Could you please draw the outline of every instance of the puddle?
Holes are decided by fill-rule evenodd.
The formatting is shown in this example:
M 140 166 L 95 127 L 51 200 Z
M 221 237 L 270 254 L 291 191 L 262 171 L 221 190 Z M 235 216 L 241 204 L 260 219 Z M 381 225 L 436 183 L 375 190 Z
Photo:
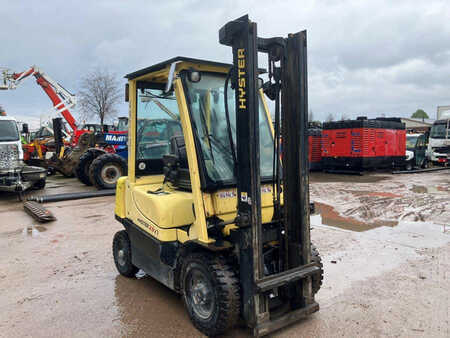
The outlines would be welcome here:
M 420 193 L 420 194 L 424 193 L 428 193 L 428 188 L 424 186 L 417 185 L 413 185 L 413 186 L 410 190 L 415 193 Z
M 380 182 L 386 180 L 390 178 L 389 176 L 367 174 L 360 176 L 356 175 L 340 174 L 333 174 L 321 172 L 310 172 L 310 183 L 327 183 L 336 182 L 340 183 L 344 182 L 357 183 L 375 183 Z
M 48 229 L 44 226 L 39 225 L 37 226 L 29 226 L 25 227 L 22 231 L 22 235 L 25 236 L 31 235 L 31 237 L 38 237 L 41 232 L 44 232 Z
M 33 228 L 34 230 L 34 234 L 36 235 L 39 233 L 47 231 L 47 227 L 40 225 L 36 226 L 28 226 L 22 229 L 18 229 L 13 231 L 0 232 L 0 238 L 6 238 L 19 235 L 21 234 L 25 236 L 29 235 L 33 236 Z
M 315 202 L 315 208 L 317 213 L 321 215 L 321 222 L 322 224 L 347 230 L 352 231 L 358 232 L 362 232 L 384 226 L 394 227 L 399 223 L 396 221 L 378 221 L 371 223 L 366 223 L 362 222 L 350 217 L 346 217 L 342 216 L 331 206 L 323 203 Z
M 176 293 L 152 278 L 130 279 L 119 275 L 116 277 L 114 290 L 115 300 L 118 316 L 116 322 L 128 336 L 183 336 L 192 337 L 199 336 L 199 334 L 190 322 L 181 299 Z
M 429 186 L 413 185 L 413 187 L 409 190 L 415 193 L 422 194 L 427 194 L 425 193 L 432 194 L 450 194 L 450 190 L 449 186 Z

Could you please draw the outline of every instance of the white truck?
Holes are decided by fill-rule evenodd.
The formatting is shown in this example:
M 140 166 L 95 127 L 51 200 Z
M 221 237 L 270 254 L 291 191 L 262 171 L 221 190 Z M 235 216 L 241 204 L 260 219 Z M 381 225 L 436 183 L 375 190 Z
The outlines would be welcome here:
M 47 172 L 44 168 L 29 166 L 25 165 L 23 161 L 23 153 L 21 141 L 21 134 L 19 130 L 17 121 L 13 118 L 8 116 L 0 116 L 0 191 L 5 191 L 22 192 L 30 188 L 41 189 L 45 187 Z M 22 132 L 28 132 L 28 126 L 24 123 Z
M 434 122 L 430 132 L 427 152 L 429 161 L 435 164 L 448 165 L 450 158 L 450 106 L 439 106 L 437 110 L 437 120 Z

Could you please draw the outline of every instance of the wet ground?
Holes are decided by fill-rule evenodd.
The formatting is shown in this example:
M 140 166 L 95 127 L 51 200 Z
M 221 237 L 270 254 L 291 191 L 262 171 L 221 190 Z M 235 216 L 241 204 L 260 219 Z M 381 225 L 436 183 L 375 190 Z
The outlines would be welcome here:
M 350 176 L 323 174 L 313 174 L 311 178 L 311 199 L 317 202 L 318 213 L 312 217 L 312 239 L 321 252 L 325 271 L 324 285 L 316 297 L 321 307 L 319 312 L 300 322 L 273 335 L 277 337 L 397 336 L 418 337 L 449 337 L 450 279 L 450 220 L 449 215 L 450 175 L 447 171 L 423 174 L 401 175 L 374 174 L 366 176 Z M 149 277 L 130 279 L 119 276 L 112 260 L 111 243 L 114 233 L 122 228 L 113 217 L 114 197 L 107 197 L 45 204 L 59 220 L 40 226 L 25 213 L 14 195 L 0 193 L 0 336 L 33 336 L 40 337 L 63 336 L 136 336 L 197 337 L 201 335 L 192 326 L 178 296 Z M 91 190 L 74 180 L 55 176 L 50 178 L 45 194 Z M 248 331 L 237 328 L 229 336 L 248 336 Z M 447 224 L 447 233 L 442 232 Z

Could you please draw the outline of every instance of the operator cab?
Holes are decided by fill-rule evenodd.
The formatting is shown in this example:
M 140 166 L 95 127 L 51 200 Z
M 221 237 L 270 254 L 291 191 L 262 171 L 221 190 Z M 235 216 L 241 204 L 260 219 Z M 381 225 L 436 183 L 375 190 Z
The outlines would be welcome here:
M 158 231 L 162 228 L 176 228 L 184 225 L 188 231 L 177 229 L 171 237 L 179 236 L 184 242 L 188 236 L 199 236 L 204 242 L 215 242 L 205 231 L 189 231 L 195 220 L 194 215 L 206 214 L 205 222 L 230 221 L 236 217 L 236 184 L 234 152 L 236 143 L 236 123 L 234 90 L 228 85 L 227 96 L 229 115 L 229 123 L 225 111 L 225 82 L 231 65 L 209 61 L 181 57 L 177 57 L 127 75 L 129 81 L 128 94 L 131 110 L 130 120 L 131 132 L 136 137 L 130 137 L 129 180 L 134 187 L 127 192 L 134 201 L 137 208 L 134 223 L 139 224 L 138 218 Z M 273 147 L 272 124 L 262 90 L 259 91 L 260 149 L 261 178 L 264 185 L 262 191 L 263 221 L 270 222 L 273 215 L 271 185 L 273 178 Z M 208 204 L 193 203 L 196 195 L 200 198 L 208 196 Z M 175 203 L 181 212 L 174 215 L 171 203 Z M 229 225 L 225 231 L 229 231 L 234 225 Z M 149 226 L 143 226 L 148 232 Z

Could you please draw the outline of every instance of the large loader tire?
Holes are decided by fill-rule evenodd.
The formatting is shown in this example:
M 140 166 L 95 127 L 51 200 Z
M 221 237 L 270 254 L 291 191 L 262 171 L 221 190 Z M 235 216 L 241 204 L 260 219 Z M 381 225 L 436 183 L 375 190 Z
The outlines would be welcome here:
M 239 318 L 240 310 L 240 299 L 239 280 L 230 264 L 228 264 L 224 258 L 205 253 L 193 253 L 183 259 L 180 284 L 184 303 L 192 322 L 197 329 L 208 336 L 216 336 L 221 334 L 236 325 Z
M 315 263 L 320 267 L 320 271 L 312 276 L 312 288 L 313 294 L 316 294 L 320 289 L 322 285 L 323 279 L 323 266 L 319 252 L 315 245 L 311 244 L 311 262 Z
M 93 185 L 99 189 L 115 189 L 118 178 L 127 174 L 127 164 L 125 160 L 120 156 L 116 154 L 111 154 L 107 153 L 100 156 L 95 159 L 90 166 L 89 171 L 89 177 Z
M 88 186 L 92 186 L 93 183 L 91 181 L 89 177 L 89 170 L 90 166 L 96 157 L 96 153 L 95 153 L 91 151 L 86 151 L 86 152 L 82 154 L 76 167 L 75 170 L 76 175 L 81 182 Z
M 135 276 L 139 269 L 132 264 L 132 260 L 131 245 L 128 234 L 125 230 L 121 230 L 116 233 L 113 240 L 113 254 L 114 260 L 116 267 L 120 274 L 126 277 L 130 278 Z

